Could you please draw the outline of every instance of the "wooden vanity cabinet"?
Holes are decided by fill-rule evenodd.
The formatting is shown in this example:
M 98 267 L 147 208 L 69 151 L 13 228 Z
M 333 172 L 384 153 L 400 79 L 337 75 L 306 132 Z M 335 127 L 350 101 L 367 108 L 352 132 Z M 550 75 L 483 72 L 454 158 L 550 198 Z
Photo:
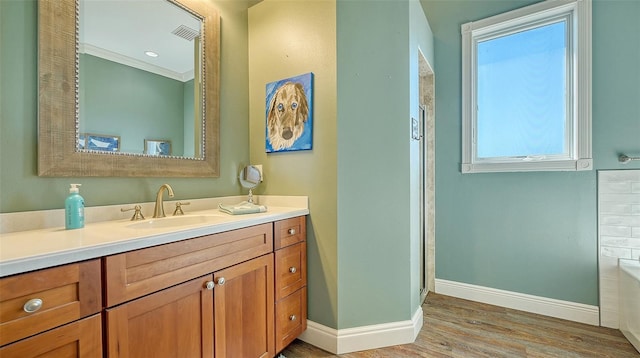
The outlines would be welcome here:
M 273 357 L 306 329 L 306 217 L 294 218 L 150 247 L 96 259 L 7 277 L 0 279 L 0 357 L 137 357 L 206 357 L 233 358 Z M 26 312 L 33 304 L 33 299 L 42 300 L 42 306 L 31 313 Z
M 303 216 L 280 221 L 274 223 L 274 237 L 275 259 L 276 313 L 275 323 L 276 327 L 276 352 L 280 352 L 306 329 L 307 308 L 306 239 L 306 218 Z
M 275 356 L 274 341 L 274 286 L 273 223 L 250 227 L 171 243 L 110 256 L 104 259 L 107 307 L 106 312 L 107 347 L 108 357 L 253 357 L 271 357 Z
M 216 234 L 209 235 L 104 257 L 104 264 L 106 288 L 105 297 L 107 308 L 163 289 L 167 287 L 187 281 L 262 255 L 273 252 L 273 233 L 272 224 L 268 223 Z
M 273 254 L 268 254 L 203 277 L 177 285 L 106 310 L 108 357 L 213 357 L 215 352 L 215 357 L 274 357 L 273 336 Z
M 102 307 L 100 259 L 76 263 L 0 278 L 0 347 L 0 357 L 27 357 L 43 356 L 96 357 L 102 356 L 102 326 L 99 312 Z

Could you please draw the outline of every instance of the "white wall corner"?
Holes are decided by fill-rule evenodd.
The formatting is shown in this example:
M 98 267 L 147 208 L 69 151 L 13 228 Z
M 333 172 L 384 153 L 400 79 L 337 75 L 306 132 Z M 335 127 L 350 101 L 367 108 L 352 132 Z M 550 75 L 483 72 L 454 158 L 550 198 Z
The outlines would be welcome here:
M 300 335 L 299 339 L 312 345 L 334 354 L 342 354 L 397 345 L 413 343 L 420 331 L 423 325 L 423 312 L 421 307 L 418 307 L 411 320 L 372 325 L 338 330 L 331 328 L 309 320 L 307 322 L 307 330 Z
M 599 307 L 595 306 L 520 293 L 440 279 L 436 279 L 436 293 L 474 301 L 523 311 L 582 323 L 599 326 Z

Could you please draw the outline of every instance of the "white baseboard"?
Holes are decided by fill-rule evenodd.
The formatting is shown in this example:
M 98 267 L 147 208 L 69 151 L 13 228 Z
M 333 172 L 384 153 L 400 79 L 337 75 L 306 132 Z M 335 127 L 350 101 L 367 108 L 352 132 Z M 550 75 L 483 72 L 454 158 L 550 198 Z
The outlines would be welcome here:
M 337 354 L 338 350 L 338 343 L 337 338 L 338 334 L 338 330 L 328 327 L 310 320 L 307 320 L 307 329 L 297 338 L 312 345 L 334 354 Z
M 469 284 L 439 279 L 435 279 L 435 292 L 441 294 L 494 305 L 519 310 L 578 322 L 593 325 L 599 325 L 599 307 L 595 306 L 537 296 Z
M 402 344 L 413 343 L 422 328 L 423 322 L 423 312 L 421 307 L 418 307 L 411 320 L 402 321 L 337 330 L 309 320 L 307 322 L 307 330 L 303 332 L 299 339 L 324 350 L 336 354 L 341 354 Z

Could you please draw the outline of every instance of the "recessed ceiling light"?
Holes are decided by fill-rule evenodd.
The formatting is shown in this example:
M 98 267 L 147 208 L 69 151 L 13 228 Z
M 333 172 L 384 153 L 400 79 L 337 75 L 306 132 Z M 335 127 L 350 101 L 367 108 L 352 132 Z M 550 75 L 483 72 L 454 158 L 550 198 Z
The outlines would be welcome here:
M 157 57 L 159 56 L 156 52 L 150 51 L 145 51 L 145 54 L 150 57 Z

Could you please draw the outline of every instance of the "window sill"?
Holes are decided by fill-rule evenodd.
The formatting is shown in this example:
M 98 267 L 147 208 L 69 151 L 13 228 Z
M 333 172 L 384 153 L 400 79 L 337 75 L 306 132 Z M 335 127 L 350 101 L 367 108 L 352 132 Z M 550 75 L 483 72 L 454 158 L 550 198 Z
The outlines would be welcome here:
M 462 174 L 479 173 L 508 172 L 520 172 L 543 171 L 578 171 L 593 170 L 592 158 L 585 158 L 585 159 L 573 160 L 551 161 L 525 162 L 493 163 L 462 163 L 461 169 Z

